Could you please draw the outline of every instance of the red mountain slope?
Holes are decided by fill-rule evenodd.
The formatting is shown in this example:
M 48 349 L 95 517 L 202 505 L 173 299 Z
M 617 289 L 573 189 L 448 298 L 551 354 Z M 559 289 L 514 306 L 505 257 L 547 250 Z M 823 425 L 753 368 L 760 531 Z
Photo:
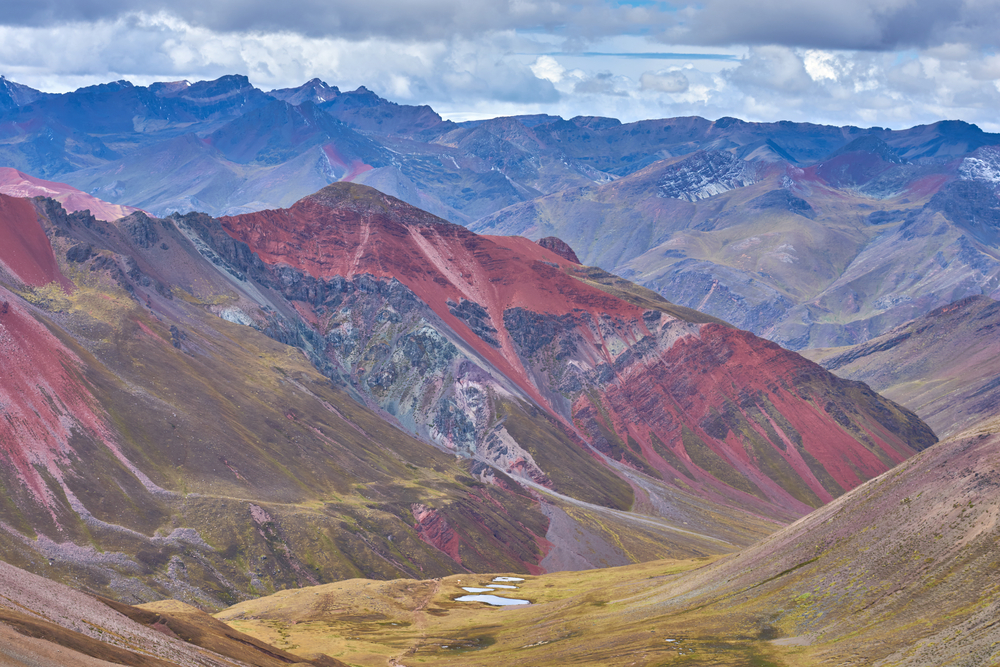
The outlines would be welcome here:
M 51 247 L 45 234 L 38 222 L 38 215 L 29 201 L 0 194 L 0 271 L 5 268 L 12 277 L 29 286 L 40 286 L 57 281 L 65 290 L 72 290 L 72 285 L 60 272 Z
M 504 310 L 518 306 L 559 316 L 581 308 L 593 314 L 605 314 L 638 321 L 643 310 L 566 276 L 560 269 L 570 262 L 522 237 L 483 237 L 364 186 L 343 187 L 337 184 L 286 209 L 222 218 L 222 224 L 233 237 L 244 242 L 268 264 L 286 263 L 318 279 L 367 275 L 400 281 L 454 329 L 461 331 L 466 342 L 535 398 L 539 398 L 524 369 L 505 329 L 499 326 L 500 349 L 489 345 L 449 310 L 448 301 L 471 300 L 485 308 L 492 323 L 502 322 Z
M 365 574 L 382 578 L 436 576 L 455 572 L 534 569 L 545 556 L 547 520 L 524 490 L 488 487 L 469 476 L 469 465 L 394 428 L 311 367 L 300 351 L 226 319 L 252 303 L 168 220 L 154 221 L 139 213 L 113 224 L 66 212 L 53 200 L 18 200 L 0 196 L 0 252 L 9 268 L 0 274 L 0 551 L 9 562 L 131 602 L 173 597 L 214 609 L 260 592 Z M 431 523 L 455 538 L 439 550 Z M 283 312 L 295 312 L 273 295 Z
M 70 443 L 72 429 L 81 427 L 95 434 L 106 432 L 102 422 L 94 412 L 94 399 L 73 372 L 82 366 L 81 361 L 25 310 L 8 290 L 0 288 L 0 349 L 3 355 L 3 367 L 0 371 L 0 401 L 3 405 L 4 420 L 0 420 L 0 448 L 7 465 L 14 468 L 18 479 L 37 501 L 48 506 L 58 502 L 52 490 L 46 487 L 44 476 L 49 475 L 62 482 L 64 474 L 60 466 L 73 450 Z
M 441 332 L 474 351 L 479 363 L 497 370 L 522 395 L 539 404 L 569 432 L 613 460 L 716 499 L 727 498 L 768 514 L 797 515 L 884 471 L 934 441 L 932 433 L 913 416 L 860 385 L 837 380 L 811 362 L 753 336 L 718 324 L 697 324 L 668 314 L 665 301 L 651 310 L 574 277 L 573 263 L 521 237 L 481 237 L 365 187 L 337 183 L 287 209 L 222 218 L 223 228 L 274 267 L 290 266 L 320 281 L 372 277 L 401 283 L 451 330 Z M 457 385 L 447 414 L 430 413 L 432 439 L 458 450 L 463 449 L 447 419 L 462 410 L 477 432 L 470 453 L 510 470 L 528 470 L 537 479 L 558 474 L 526 456 L 507 458 L 490 451 L 489 440 L 504 425 L 503 408 L 474 405 L 463 391 L 462 371 L 438 379 L 436 393 L 450 376 Z M 352 358 L 332 348 L 329 352 L 363 386 L 379 385 L 372 398 L 398 417 L 407 411 L 392 387 L 406 372 L 394 360 L 391 343 L 377 355 Z M 344 310 L 335 311 L 317 298 L 299 297 L 298 308 L 322 335 L 341 327 Z M 354 319 L 353 331 L 367 327 L 372 339 L 390 336 Z M 514 444 L 538 459 L 524 433 Z

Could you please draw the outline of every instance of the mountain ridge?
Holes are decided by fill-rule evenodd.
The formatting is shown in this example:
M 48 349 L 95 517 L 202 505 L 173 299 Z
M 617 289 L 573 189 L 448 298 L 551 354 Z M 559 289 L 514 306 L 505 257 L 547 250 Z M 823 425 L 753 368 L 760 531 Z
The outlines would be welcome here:
M 35 448 L 13 450 L 0 479 L 12 498 L 0 538 L 17 564 L 34 569 L 46 564 L 58 579 L 75 572 L 93 589 L 133 602 L 171 596 L 211 609 L 263 592 L 361 574 L 386 578 L 501 569 L 526 572 L 722 552 L 751 541 L 933 442 L 933 434 L 911 414 L 858 385 L 838 380 L 804 359 L 573 262 L 525 238 L 483 237 L 359 184 L 332 185 L 289 209 L 216 219 L 197 213 L 157 220 L 139 211 L 109 223 L 45 199 L 0 199 L 22 213 L 15 226 L 32 231 L 42 251 L 28 267 L 12 262 L 13 243 L 0 244 L 0 258 L 8 268 L 0 330 L 23 379 L 23 408 L 0 428 L 49 433 Z M 50 267 L 35 279 L 33 266 Z
M 960 121 L 946 121 L 899 130 L 687 117 L 623 123 L 608 118 L 506 117 L 467 123 L 446 122 L 429 107 L 398 105 L 363 87 L 346 92 L 316 80 L 268 94 L 253 87 L 245 76 L 227 76 L 214 81 L 134 86 L 123 81 L 56 96 L 21 90 L 0 112 L 0 163 L 46 178 L 58 178 L 105 200 L 139 206 L 156 215 L 195 210 L 222 216 L 287 207 L 334 181 L 362 182 L 476 231 L 554 235 L 568 242 L 586 262 L 640 283 L 679 305 L 704 311 L 794 349 L 858 343 L 955 299 L 978 292 L 994 294 L 997 266 L 981 267 L 999 257 L 996 150 L 1000 137 Z M 931 284 L 906 279 L 903 267 L 911 256 L 919 257 L 926 277 L 942 262 L 951 278 Z M 943 234 L 914 233 L 913 222 L 941 214 L 951 226 Z M 878 242 L 886 231 L 899 235 L 892 245 L 908 245 L 906 253 L 884 253 Z

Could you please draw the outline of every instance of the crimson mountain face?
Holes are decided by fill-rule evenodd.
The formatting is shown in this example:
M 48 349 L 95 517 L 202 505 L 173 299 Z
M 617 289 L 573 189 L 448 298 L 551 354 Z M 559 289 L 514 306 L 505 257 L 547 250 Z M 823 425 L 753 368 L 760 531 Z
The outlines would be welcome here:
M 568 443 L 597 452 L 614 463 L 725 502 L 735 502 L 767 514 L 800 513 L 844 492 L 933 441 L 931 433 L 910 415 L 859 385 L 840 383 L 802 358 L 723 324 L 677 314 L 663 301 L 647 308 L 609 294 L 571 262 L 521 238 L 479 236 L 361 186 L 333 185 L 285 210 L 222 218 L 220 227 L 264 263 L 245 267 L 283 289 L 315 336 L 314 352 L 322 362 L 340 370 L 374 403 L 427 440 L 587 501 L 615 502 L 556 460 L 565 455 L 542 449 L 533 433 L 523 431 L 521 413 L 541 408 Z M 361 280 L 370 281 L 366 291 L 408 294 L 419 307 L 359 293 Z M 238 262 L 237 244 L 227 254 Z
M 5 360 L 2 480 L 8 496 L 0 539 L 16 564 L 36 569 L 48 562 L 55 577 L 83 576 L 92 588 L 142 600 L 170 594 L 210 607 L 282 587 L 351 576 L 422 576 L 461 571 L 536 571 L 722 552 L 744 545 L 932 443 L 933 435 L 917 418 L 859 384 L 839 380 L 801 357 L 595 269 L 586 268 L 522 237 L 482 237 L 364 186 L 339 183 L 284 209 L 217 219 L 196 213 L 156 220 L 138 212 L 109 224 L 82 212 L 68 214 L 53 200 L 4 199 L 2 329 Z

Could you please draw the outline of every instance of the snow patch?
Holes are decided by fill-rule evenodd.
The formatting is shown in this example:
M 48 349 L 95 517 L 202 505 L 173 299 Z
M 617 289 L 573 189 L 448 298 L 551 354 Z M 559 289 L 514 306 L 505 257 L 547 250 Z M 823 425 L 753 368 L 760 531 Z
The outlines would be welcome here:
M 960 179 L 965 180 L 979 181 L 995 185 L 1000 185 L 1000 150 L 988 147 L 977 151 L 978 157 L 971 156 L 963 159 L 959 167 Z
M 246 326 L 253 326 L 253 319 L 241 309 L 233 307 L 222 308 L 219 314 L 219 317 L 230 322 Z

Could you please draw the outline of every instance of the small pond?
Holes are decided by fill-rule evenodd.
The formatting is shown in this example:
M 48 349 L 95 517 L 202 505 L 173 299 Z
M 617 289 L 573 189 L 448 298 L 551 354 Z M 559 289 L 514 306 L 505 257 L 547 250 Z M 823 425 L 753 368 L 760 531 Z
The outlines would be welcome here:
M 531 603 L 527 600 L 507 598 L 495 595 L 483 594 L 475 594 L 471 595 L 466 595 L 455 598 L 456 601 L 481 602 L 496 606 L 525 605 Z
M 468 602 L 480 602 L 496 606 L 506 606 L 531 604 L 529 600 L 509 598 L 493 594 L 497 589 L 503 589 L 516 590 L 518 587 L 511 582 L 524 582 L 524 578 L 514 577 L 496 577 L 485 587 L 462 587 L 462 590 L 473 594 L 456 597 L 455 601 Z M 510 582 L 512 583 L 494 583 L 496 582 Z

